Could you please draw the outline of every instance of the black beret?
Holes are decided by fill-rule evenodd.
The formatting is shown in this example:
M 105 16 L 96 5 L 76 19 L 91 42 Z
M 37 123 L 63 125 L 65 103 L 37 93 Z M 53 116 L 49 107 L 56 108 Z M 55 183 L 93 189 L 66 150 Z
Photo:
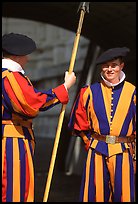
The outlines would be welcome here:
M 12 33 L 8 33 L 10 34 L 6 34 L 2 36 L 2 50 L 7 52 L 13 55 L 17 55 L 22 56 L 27 55 L 31 53 L 36 49 L 36 45 L 34 41 L 30 38 L 25 35 Z
M 125 47 L 119 47 L 115 48 L 109 49 L 103 53 L 97 58 L 96 63 L 97 65 L 100 64 L 104 63 L 108 61 L 110 61 L 118 57 L 123 57 L 127 55 L 130 50 L 129 48 Z

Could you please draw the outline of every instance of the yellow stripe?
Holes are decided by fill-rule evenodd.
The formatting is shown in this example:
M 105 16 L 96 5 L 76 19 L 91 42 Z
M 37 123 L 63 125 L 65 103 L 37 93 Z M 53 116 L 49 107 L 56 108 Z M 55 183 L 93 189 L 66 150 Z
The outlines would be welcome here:
M 5 125 L 4 130 L 3 136 L 6 137 L 19 137 L 23 138 L 24 136 L 23 130 L 21 126 L 7 125 Z
M 83 202 L 88 202 L 88 191 L 89 183 L 90 169 L 90 164 L 92 152 L 92 149 L 89 149 L 87 158 L 86 167 L 86 173 L 85 180 L 84 193 Z
M 84 106 L 85 108 L 88 97 L 90 95 L 91 89 L 90 91 L 90 86 L 88 86 L 83 95 Z M 91 96 L 92 96 L 92 95 L 91 94 Z
M 95 154 L 95 174 L 96 190 L 96 202 L 104 202 L 104 194 L 103 189 L 104 191 L 103 180 L 103 167 L 102 156 L 99 154 Z
M 29 185 L 29 190 L 27 200 L 27 202 L 34 202 L 34 169 L 33 165 L 32 158 L 30 151 L 28 140 L 26 140 L 24 139 L 25 144 L 27 152 L 28 159 L 29 171 L 30 180 Z
M 108 119 L 109 124 L 110 122 L 111 108 L 111 100 L 112 88 L 111 87 L 107 87 L 102 81 L 101 86 L 101 87 L 103 95 L 104 101 L 106 112 L 107 117 Z
M 6 75 L 7 77 L 7 75 L 9 72 L 10 71 L 6 70 L 2 72 L 2 77 L 3 79 Z
M 123 152 L 122 149 L 122 147 L 120 143 L 115 143 L 117 144 L 108 144 L 108 149 L 109 157 L 116 154 Z
M 5 152 L 6 144 L 6 138 L 3 138 L 2 141 L 2 177 L 3 175 L 4 161 Z
M 19 202 L 20 200 L 20 164 L 19 151 L 18 140 L 19 139 L 15 138 L 13 140 L 13 202 Z
M 132 95 L 135 89 L 135 86 L 131 85 L 129 84 L 131 83 L 125 82 L 120 98 L 118 103 L 114 117 L 112 123 L 112 134 L 115 135 L 119 135 L 122 128 L 123 123 L 126 117 L 130 104 L 130 103 L 132 99 Z
M 94 129 L 94 131 L 100 134 L 99 129 L 99 123 L 97 118 L 93 107 L 93 103 L 92 98 L 93 100 L 92 93 L 90 88 L 89 86 L 87 90 L 85 94 L 84 92 L 84 100 L 83 98 L 84 102 L 84 107 L 85 105 L 89 94 L 90 98 L 88 106 L 89 106 L 88 110 L 90 111 L 87 111 L 88 117 L 88 119 L 89 123 L 91 118 L 92 122 L 92 126 Z
M 10 98 L 10 101 L 13 108 L 16 112 L 26 115 L 24 112 L 23 114 L 23 111 L 17 106 L 19 105 L 15 105 L 17 104 L 11 99 L 13 98 Z
M 16 96 L 26 111 L 30 113 L 31 115 L 35 116 L 38 112 L 38 111 L 34 109 L 28 104 L 27 103 L 22 92 L 22 90 L 21 90 L 19 85 L 14 77 L 15 76 L 11 73 L 9 73 L 8 75 L 7 73 L 7 78 L 8 78 L 10 83 L 13 90 L 16 94 Z
M 3 104 L 2 107 L 2 115 L 3 117 L 4 108 Z
M 48 102 L 45 102 L 47 103 L 43 106 L 41 107 L 43 108 L 47 107 L 51 105 L 53 105 L 58 102 L 60 101 L 56 98 L 53 99 Z
M 122 171 L 122 202 L 130 202 L 130 176 L 129 161 L 129 157 L 128 152 L 124 152 L 123 155 Z
M 108 157 L 108 159 L 106 159 L 106 163 L 110 174 L 110 179 L 113 191 L 114 193 L 114 178 L 115 174 L 116 162 L 116 155 L 115 155 L 111 157 Z M 112 192 L 111 190 L 110 195 L 109 202 L 112 202 Z
M 134 101 L 133 99 L 135 106 L 136 104 L 136 95 L 134 95 Z
M 95 149 L 97 145 L 98 141 L 99 140 L 94 139 L 91 145 L 91 147 Z

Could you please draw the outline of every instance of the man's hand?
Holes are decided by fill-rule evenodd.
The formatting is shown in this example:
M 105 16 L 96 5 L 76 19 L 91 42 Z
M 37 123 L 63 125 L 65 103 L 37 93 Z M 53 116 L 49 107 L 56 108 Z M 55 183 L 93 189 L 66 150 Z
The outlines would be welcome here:
M 72 88 L 70 87 L 74 85 L 76 81 L 76 77 L 74 72 L 71 72 L 70 75 L 68 71 L 66 71 L 65 74 L 65 79 L 64 77 L 65 83 L 64 84 L 67 89 L 68 89 Z

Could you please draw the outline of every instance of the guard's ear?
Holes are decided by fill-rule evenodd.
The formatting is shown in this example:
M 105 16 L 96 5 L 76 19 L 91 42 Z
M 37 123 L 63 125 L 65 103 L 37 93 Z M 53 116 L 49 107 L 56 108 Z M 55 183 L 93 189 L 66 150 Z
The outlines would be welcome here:
M 124 67 L 124 62 L 122 62 L 120 66 L 121 67 L 121 71 Z

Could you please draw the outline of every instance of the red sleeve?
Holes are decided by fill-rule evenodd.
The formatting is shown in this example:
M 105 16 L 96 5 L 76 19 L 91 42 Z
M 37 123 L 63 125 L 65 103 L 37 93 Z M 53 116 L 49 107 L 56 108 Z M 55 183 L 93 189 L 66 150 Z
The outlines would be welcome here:
M 87 114 L 86 110 L 84 106 L 83 95 L 85 91 L 88 88 L 86 87 L 81 89 L 79 94 L 74 104 L 72 109 L 69 123 L 68 127 L 72 130 L 82 131 L 90 129 L 89 128 L 89 123 L 87 118 Z
M 4 86 L 13 107 L 13 109 L 21 114 L 24 114 L 29 116 L 34 117 L 38 114 L 40 108 L 42 108 L 46 106 L 47 109 L 52 107 L 52 103 L 54 107 L 54 105 L 58 104 L 58 100 L 60 102 L 67 103 L 68 101 L 68 94 L 64 86 L 65 85 L 62 85 L 54 89 L 54 93 L 52 89 L 42 92 L 35 89 L 28 79 L 21 75 L 20 73 L 16 72 L 10 72 L 12 73 L 8 74 L 4 81 Z
M 53 89 L 53 91 L 56 95 L 59 100 L 62 104 L 67 104 L 69 100 L 69 98 L 68 93 L 64 85 L 63 84 Z

